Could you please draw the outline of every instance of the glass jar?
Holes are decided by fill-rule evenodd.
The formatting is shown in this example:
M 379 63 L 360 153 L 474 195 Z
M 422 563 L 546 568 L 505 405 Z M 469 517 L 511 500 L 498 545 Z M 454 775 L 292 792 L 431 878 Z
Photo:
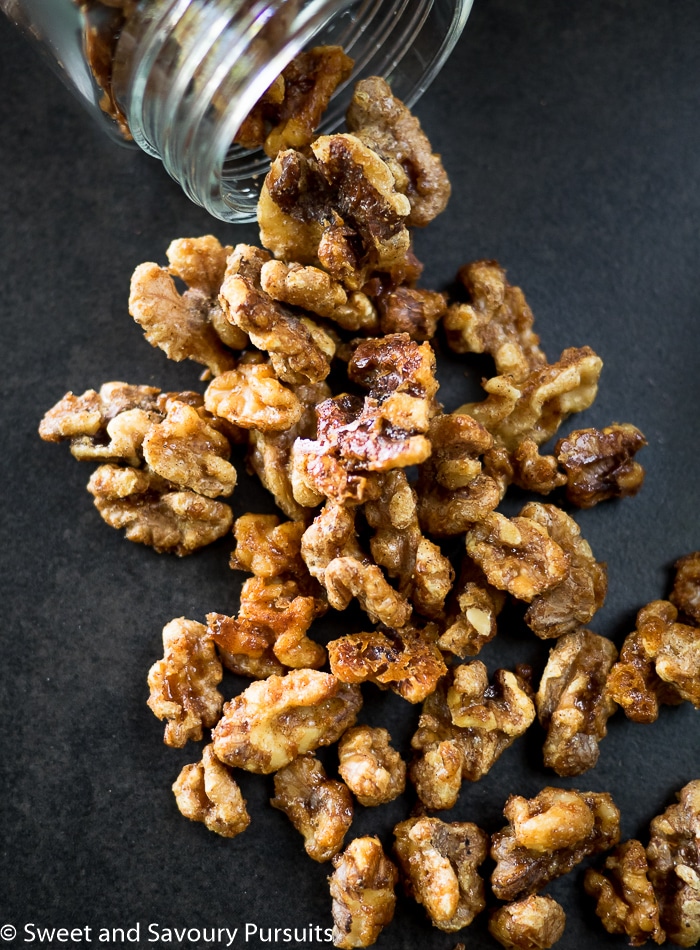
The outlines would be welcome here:
M 337 89 L 320 125 L 319 134 L 340 129 L 356 80 L 373 74 L 385 77 L 395 95 L 411 107 L 429 85 L 461 34 L 473 0 L 0 0 L 0 9 L 38 41 L 61 76 L 115 139 L 130 138 L 148 153 L 159 158 L 190 198 L 226 222 L 254 219 L 259 187 L 270 161 L 261 150 L 250 151 L 231 143 L 244 118 L 276 77 L 300 50 L 317 45 L 339 45 L 356 62 L 351 77 Z

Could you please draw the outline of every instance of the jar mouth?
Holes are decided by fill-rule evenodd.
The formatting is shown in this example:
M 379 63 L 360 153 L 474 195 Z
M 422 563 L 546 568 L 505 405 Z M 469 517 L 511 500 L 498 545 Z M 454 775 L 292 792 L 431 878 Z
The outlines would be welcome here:
M 271 162 L 261 149 L 248 150 L 232 142 L 244 119 L 278 74 L 303 49 L 318 45 L 338 45 L 356 62 L 351 76 L 337 88 L 316 134 L 327 134 L 341 129 L 356 81 L 375 74 L 388 80 L 395 95 L 410 108 L 430 84 L 459 37 L 474 0 L 263 0 L 233 3 L 229 0 L 171 0 L 163 5 L 150 0 L 120 38 L 115 69 L 115 86 L 136 142 L 149 153 L 160 157 L 171 176 L 178 180 L 190 198 L 222 221 L 237 222 L 254 221 L 260 187 Z

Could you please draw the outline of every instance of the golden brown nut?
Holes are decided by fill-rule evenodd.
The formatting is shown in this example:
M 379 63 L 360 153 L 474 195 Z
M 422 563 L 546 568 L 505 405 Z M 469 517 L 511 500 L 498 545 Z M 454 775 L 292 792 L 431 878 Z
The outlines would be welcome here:
M 649 877 L 659 904 L 660 921 L 669 940 L 683 947 L 695 946 L 700 938 L 700 781 L 694 780 L 687 784 L 678 795 L 678 803 L 667 808 L 664 813 L 653 819 L 650 826 L 650 840 L 647 850 Z
M 347 635 L 328 643 L 329 660 L 332 672 L 343 682 L 354 683 L 371 682 L 382 687 L 388 687 L 411 703 L 422 702 L 435 688 L 438 681 L 446 672 L 446 666 L 436 643 L 436 632 L 431 624 L 422 631 L 410 625 L 402 629 L 380 628 L 372 632 Z
M 469 294 L 470 304 L 457 303 L 450 306 L 444 321 L 449 346 L 458 353 L 488 353 L 494 358 L 498 375 L 511 375 L 515 381 L 523 379 L 546 364 L 546 357 L 539 347 L 539 338 L 532 329 L 534 318 L 521 289 L 508 283 L 505 270 L 495 261 L 481 260 L 463 266 L 457 275 Z
M 282 521 L 275 515 L 247 513 L 236 519 L 233 530 L 236 541 L 236 547 L 230 559 L 231 569 L 247 571 L 257 576 L 270 579 L 286 575 L 302 579 L 309 575 L 301 556 L 301 539 L 305 529 L 304 521 Z
M 187 818 L 204 823 L 208 829 L 224 837 L 233 838 L 249 827 L 250 819 L 240 789 L 227 768 L 215 757 L 212 744 L 208 744 L 203 749 L 201 762 L 184 766 L 172 787 L 179 811 Z
M 334 924 L 333 935 L 333 945 L 342 948 L 368 947 L 374 943 L 382 930 L 393 918 L 396 900 L 395 891 L 398 875 L 396 867 L 385 855 L 379 839 L 375 837 L 355 838 L 341 854 L 336 855 L 333 860 L 334 871 L 329 880 Z
M 616 711 L 616 705 L 605 688 L 608 674 L 617 657 L 617 651 L 612 641 L 587 630 L 581 629 L 565 634 L 551 651 L 536 694 L 537 713 L 540 723 L 547 731 L 543 752 L 545 765 L 561 776 L 577 775 L 595 766 L 599 756 L 599 742 L 607 733 L 607 719 Z
M 128 540 L 149 545 L 159 552 L 172 552 L 182 557 L 218 539 L 228 532 L 233 520 L 231 508 L 222 502 L 207 498 L 192 491 L 176 491 L 175 487 L 151 471 L 108 464 L 98 467 L 89 480 L 87 488 L 94 497 L 96 507 L 105 522 L 115 528 L 124 528 Z
M 631 946 L 641 946 L 651 939 L 658 944 L 665 942 L 666 936 L 659 922 L 659 907 L 648 874 L 649 869 L 644 846 L 637 840 L 631 839 L 618 846 L 606 859 L 602 871 L 587 869 L 584 881 L 586 893 L 596 899 L 596 913 L 609 933 L 625 934 Z
M 468 926 L 485 907 L 484 882 L 476 870 L 487 856 L 489 839 L 487 834 L 470 822 L 447 823 L 435 818 L 412 818 L 397 825 L 394 830 L 396 840 L 395 848 L 405 879 L 407 893 L 424 906 L 434 926 L 446 932 L 453 932 Z
M 529 603 L 538 595 L 554 588 L 564 580 L 570 568 L 570 557 L 557 542 L 551 538 L 546 528 L 535 520 L 521 516 L 510 519 L 497 512 L 492 512 L 466 532 L 466 552 L 484 572 L 490 584 L 499 589 L 507 591 L 517 598 Z
M 621 649 L 619 659 L 608 676 L 607 689 L 611 698 L 621 706 L 627 717 L 637 722 L 654 722 L 658 716 L 659 704 L 677 704 L 686 699 L 700 709 L 700 641 L 696 628 L 676 622 L 678 613 L 674 605 L 667 601 L 656 600 L 640 610 L 637 616 L 636 630 L 626 637 Z
M 566 475 L 560 470 L 557 458 L 552 455 L 541 455 L 537 444 L 532 438 L 524 438 L 509 456 L 513 471 L 512 479 L 513 483 L 524 490 L 544 495 L 548 494 L 567 483 Z
M 325 505 L 302 536 L 300 544 L 301 556 L 311 575 L 324 585 L 325 570 L 331 562 L 340 557 L 362 558 L 363 556 L 356 534 L 354 509 L 330 502 Z
M 287 430 L 298 422 L 303 412 L 303 406 L 293 391 L 279 381 L 271 365 L 263 362 L 255 363 L 242 363 L 235 369 L 229 370 L 215 378 L 209 385 L 205 393 L 205 406 L 211 413 L 245 429 L 256 429 L 263 432 L 271 432 Z
M 509 950 L 548 950 L 563 936 L 566 920 L 566 916 L 562 907 L 550 896 L 532 895 L 528 897 L 501 907 L 491 913 L 488 926 L 489 932 L 500 944 Z
M 415 341 L 425 341 L 434 338 L 440 320 L 446 312 L 446 304 L 445 295 L 439 292 L 403 286 L 380 290 L 375 300 L 380 316 L 380 329 L 385 334 L 406 333 Z
M 476 781 L 488 772 L 500 756 L 534 721 L 535 709 L 529 684 L 521 675 L 497 669 L 490 686 L 486 668 L 480 660 L 452 668 L 424 703 L 417 730 L 412 740 L 412 747 L 419 753 L 410 768 L 410 776 L 423 803 L 430 809 L 451 808 L 457 802 L 462 780 Z
M 619 811 L 608 793 L 596 793 L 547 787 L 531 800 L 512 795 L 507 800 L 504 813 L 510 824 L 492 837 L 491 856 L 497 863 L 491 878 L 493 893 L 501 900 L 510 901 L 537 892 L 551 880 L 569 871 L 588 855 L 609 849 L 619 841 Z
M 221 712 L 223 698 L 217 687 L 222 678 L 222 668 L 204 624 L 178 617 L 163 628 L 164 658 L 152 666 L 148 674 L 149 696 L 148 705 L 158 718 L 167 720 L 164 740 L 167 745 L 180 748 L 189 740 L 199 741 L 202 737 L 202 729 L 214 726 Z
M 396 629 L 404 627 L 409 621 L 411 614 L 411 607 L 407 600 L 388 583 L 379 567 L 353 556 L 342 556 L 334 559 L 328 563 L 323 574 L 323 581 L 330 605 L 337 610 L 344 610 L 355 597 L 373 623 L 381 623 Z
M 286 765 L 299 755 L 333 743 L 353 724 L 363 701 L 359 689 L 342 683 L 333 675 L 306 669 L 298 669 L 281 676 L 274 675 L 263 681 L 254 682 L 238 696 L 225 705 L 222 717 L 213 732 L 214 751 L 223 763 L 266 775 Z
M 686 555 L 678 560 L 675 564 L 676 573 L 672 592 L 669 599 L 679 611 L 695 624 L 700 625 L 700 550 Z
M 337 770 L 360 804 L 367 807 L 383 804 L 392 801 L 404 792 L 406 767 L 400 755 L 390 744 L 390 735 L 385 728 L 362 725 L 351 728 L 341 737 L 338 747 L 339 765 Z
M 293 761 L 276 772 L 274 778 L 275 796 L 270 801 L 272 806 L 284 812 L 304 838 L 304 846 L 307 853 L 312 859 L 321 862 L 328 861 L 340 850 L 353 818 L 353 806 L 350 791 L 342 782 L 328 778 L 322 765 L 312 753 L 297 756 Z
M 448 651 L 461 658 L 477 655 L 483 646 L 495 637 L 497 632 L 496 619 L 502 608 L 505 600 L 505 594 L 488 583 L 484 574 L 466 555 L 463 559 L 459 578 L 453 590 L 448 604 L 443 631 L 437 643 L 441 650 Z
M 644 469 L 634 458 L 635 454 L 648 443 L 645 438 L 637 428 L 629 424 L 615 424 L 601 430 L 593 428 L 577 430 L 557 442 L 554 452 L 559 462 L 567 474 L 567 500 L 583 508 L 589 508 L 606 499 L 633 496 L 641 489 L 644 478 Z

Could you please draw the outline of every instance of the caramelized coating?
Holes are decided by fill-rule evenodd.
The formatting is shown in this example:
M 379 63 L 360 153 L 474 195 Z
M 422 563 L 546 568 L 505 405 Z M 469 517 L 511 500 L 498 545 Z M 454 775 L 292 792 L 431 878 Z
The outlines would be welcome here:
M 232 569 L 246 571 L 261 577 L 270 579 L 286 575 L 299 578 L 307 577 L 307 571 L 301 556 L 301 539 L 306 527 L 302 521 L 282 521 L 275 515 L 247 513 L 236 519 L 233 528 L 236 544 L 230 563 Z
M 588 623 L 603 604 L 607 591 L 607 570 L 604 564 L 596 561 L 589 545 L 580 535 L 580 528 L 572 518 L 555 505 L 534 502 L 525 505 L 519 515 L 540 524 L 568 558 L 569 565 L 567 573 L 561 582 L 554 587 L 534 597 L 525 615 L 526 624 L 542 639 L 554 638 L 575 630 L 583 624 Z
M 302 416 L 303 406 L 293 391 L 279 381 L 271 364 L 263 362 L 240 363 L 236 369 L 229 370 L 215 378 L 209 385 L 205 393 L 205 406 L 211 413 L 245 429 L 256 429 L 263 432 L 285 431 L 295 425 Z
M 353 806 L 350 791 L 343 782 L 327 778 L 324 768 L 313 753 L 307 753 L 299 756 L 275 773 L 274 780 L 275 795 L 270 801 L 272 806 L 284 812 L 304 838 L 304 846 L 307 853 L 313 860 L 320 862 L 328 861 L 340 850 L 353 818 Z
M 171 404 L 163 421 L 152 426 L 147 432 L 143 440 L 143 456 L 151 470 L 178 487 L 191 490 L 210 498 L 232 495 L 237 479 L 236 470 L 228 460 L 230 453 L 230 446 L 227 438 L 206 422 L 193 406 L 175 401 Z
M 255 682 L 224 706 L 223 714 L 212 734 L 216 756 L 224 763 L 267 775 L 288 764 L 297 756 L 335 742 L 354 722 L 362 703 L 360 689 L 342 683 L 332 675 L 308 669 L 298 669 L 281 676 L 274 675 L 263 681 Z
M 333 860 L 334 871 L 329 880 L 334 924 L 333 933 L 333 942 L 336 947 L 343 948 L 368 947 L 376 941 L 381 931 L 393 918 L 396 900 L 395 891 L 398 875 L 395 865 L 386 857 L 379 839 L 375 837 L 355 838 L 341 854 L 336 855 Z
M 585 892 L 596 900 L 596 913 L 609 933 L 626 935 L 630 946 L 642 946 L 650 939 L 661 945 L 667 937 L 659 921 L 659 907 L 648 874 L 649 869 L 644 847 L 638 840 L 632 839 L 619 845 L 606 859 L 602 871 L 587 869 L 584 881 Z
M 433 153 L 428 139 L 421 127 L 419 121 L 400 100 L 393 96 L 386 81 L 378 77 L 369 77 L 356 83 L 346 118 L 348 129 L 387 163 L 393 175 L 397 190 L 406 195 L 410 203 L 410 211 L 406 223 L 411 227 L 424 227 L 445 209 L 450 195 L 451 187 L 439 155 Z
M 536 696 L 536 706 L 540 724 L 548 731 L 543 751 L 545 765 L 561 776 L 578 775 L 595 766 L 599 757 L 599 742 L 607 734 L 607 720 L 616 711 L 616 705 L 605 688 L 608 674 L 617 657 L 617 650 L 611 640 L 584 629 L 580 629 L 564 635 L 551 650 Z
M 664 813 L 653 819 L 650 826 L 650 840 L 647 850 L 649 877 L 659 904 L 660 921 L 669 940 L 683 947 L 695 946 L 700 940 L 700 781 L 696 780 L 686 785 L 678 795 L 679 802 L 667 808 Z
M 487 834 L 470 822 L 445 823 L 436 817 L 410 818 L 395 827 L 395 849 L 405 878 L 406 890 L 419 903 L 423 905 L 434 926 L 446 932 L 453 932 L 468 926 L 485 907 L 484 883 L 477 870 L 487 856 L 489 839 Z
M 190 740 L 201 741 L 203 728 L 211 728 L 219 719 L 224 698 L 217 688 L 222 678 L 222 668 L 204 625 L 181 617 L 173 620 L 163 628 L 164 658 L 152 665 L 148 675 L 149 695 L 148 706 L 158 718 L 167 720 L 164 741 L 169 746 L 181 748 Z
M 484 427 L 469 415 L 463 413 L 437 414 L 431 421 L 427 436 L 433 449 L 430 457 L 420 465 L 417 487 L 419 520 L 424 530 L 438 537 L 460 534 L 466 531 L 475 523 L 486 517 L 501 501 L 503 493 L 498 481 L 485 472 L 482 457 L 493 446 L 493 438 Z
M 530 896 L 503 906 L 491 913 L 488 926 L 489 932 L 506 950 L 548 950 L 562 937 L 565 929 L 566 916 L 562 907 L 552 897 L 539 895 Z
M 531 801 L 511 794 L 503 811 L 510 824 L 492 837 L 491 857 L 497 862 L 491 880 L 494 894 L 499 900 L 510 901 L 535 893 L 556 877 L 568 872 L 587 856 L 612 848 L 619 840 L 619 811 L 608 793 L 597 793 L 546 787 Z
M 552 455 L 541 455 L 538 446 L 532 438 L 524 438 L 510 455 L 510 460 L 513 470 L 513 483 L 524 490 L 546 495 L 567 483 L 567 476 L 560 470 L 557 458 Z
M 98 467 L 89 480 L 87 489 L 94 496 L 96 508 L 106 523 L 115 528 L 124 528 L 128 540 L 149 545 L 159 552 L 172 552 L 182 557 L 218 539 L 228 532 L 233 520 L 232 511 L 228 505 L 188 490 L 180 491 L 154 473 L 134 468 L 106 464 Z
M 678 560 L 675 564 L 676 573 L 672 592 L 669 599 L 674 606 L 694 624 L 700 625 L 700 550 L 686 555 Z
M 510 520 L 498 512 L 492 512 L 466 532 L 466 552 L 484 572 L 490 584 L 501 590 L 506 590 L 518 599 L 530 602 L 538 595 L 557 587 L 567 576 L 570 569 L 570 557 L 555 540 L 551 538 L 546 528 L 538 520 L 520 515 Z
M 341 738 L 338 745 L 339 773 L 360 804 L 366 807 L 371 807 L 390 802 L 403 793 L 405 786 L 406 765 L 400 755 L 390 744 L 390 735 L 385 728 L 362 725 L 349 729 Z
M 213 235 L 207 235 L 197 238 L 185 238 L 173 240 L 167 249 L 166 254 L 169 264 L 168 272 L 184 281 L 190 289 L 197 291 L 212 299 L 216 298 L 223 280 L 228 256 L 232 251 L 231 246 L 223 246 Z
M 546 357 L 539 347 L 539 338 L 533 330 L 534 317 L 521 289 L 508 283 L 505 270 L 495 261 L 481 260 L 464 265 L 457 275 L 469 294 L 470 303 L 455 303 L 449 307 L 444 323 L 449 346 L 457 353 L 487 353 L 493 357 L 498 375 L 511 375 L 514 381 L 523 380 L 530 374 L 546 365 Z
M 677 704 L 686 699 L 700 709 L 700 641 L 696 628 L 677 622 L 678 611 L 669 601 L 657 600 L 642 608 L 637 615 L 636 630 L 626 637 L 621 649 L 619 659 L 610 672 L 607 683 L 607 689 L 611 698 L 621 706 L 627 717 L 637 722 L 652 722 L 657 720 L 660 704 Z
M 212 744 L 204 746 L 201 762 L 184 766 L 172 787 L 179 811 L 190 820 L 203 822 L 208 829 L 224 837 L 233 838 L 245 830 L 251 821 L 239 787 L 231 775 L 229 769 L 215 757 Z
M 438 641 L 440 649 L 451 653 L 461 658 L 477 655 L 483 646 L 494 638 L 497 632 L 497 617 L 503 606 L 506 595 L 488 583 L 484 574 L 466 555 L 463 560 L 458 581 L 453 590 L 448 606 L 444 629 Z
M 572 413 L 587 409 L 595 398 L 603 361 L 588 346 L 564 350 L 559 361 L 535 369 L 522 379 L 516 381 L 509 375 L 500 375 L 487 380 L 483 385 L 488 397 L 481 402 L 463 405 L 457 412 L 470 414 L 488 429 L 494 437 L 510 451 L 514 451 L 523 439 L 529 438 L 540 446 L 554 435 L 563 421 Z
M 388 687 L 411 703 L 422 702 L 435 688 L 438 681 L 447 671 L 444 661 L 435 641 L 436 637 L 432 624 L 422 631 L 410 625 L 399 630 L 386 628 L 370 632 L 347 635 L 328 643 L 329 660 L 332 672 L 343 682 L 352 683 L 372 682 L 381 687 Z
M 635 426 L 628 424 L 614 424 L 601 430 L 593 428 L 577 430 L 556 442 L 555 453 L 558 461 L 566 473 L 567 497 L 570 502 L 582 508 L 589 508 L 607 499 L 633 496 L 641 489 L 644 478 L 644 469 L 634 458 L 635 454 L 647 444 L 645 437 Z
M 311 575 L 325 586 L 325 572 L 329 564 L 336 559 L 342 557 L 361 559 L 363 555 L 356 535 L 354 510 L 345 506 L 329 502 L 323 508 L 303 534 L 300 543 L 301 556 Z
M 411 615 L 411 605 L 386 580 L 381 570 L 377 565 L 371 564 L 352 556 L 334 558 L 325 568 L 323 579 L 329 602 L 336 610 L 344 610 L 355 596 L 372 622 L 384 624 L 389 627 L 402 628 L 408 621 Z
M 383 334 L 406 333 L 415 341 L 425 341 L 434 338 L 440 320 L 447 310 L 445 295 L 439 292 L 403 286 L 399 286 L 379 292 L 376 301 L 380 316 L 380 328 Z
M 411 744 L 418 754 L 411 765 L 410 776 L 424 805 L 432 809 L 451 808 L 457 802 L 462 780 L 476 781 L 486 774 L 502 754 L 534 721 L 535 709 L 529 684 L 521 675 L 505 670 L 497 670 L 490 685 L 486 668 L 482 661 L 476 660 L 451 669 L 424 703 L 418 725 Z

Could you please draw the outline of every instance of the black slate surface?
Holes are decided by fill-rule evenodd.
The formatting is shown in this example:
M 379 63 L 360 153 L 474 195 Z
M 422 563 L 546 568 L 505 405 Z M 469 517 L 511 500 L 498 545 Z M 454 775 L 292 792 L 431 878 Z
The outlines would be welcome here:
M 183 764 L 199 758 L 193 746 L 177 752 L 162 744 L 162 728 L 146 707 L 146 670 L 160 655 L 160 629 L 174 616 L 202 619 L 208 611 L 234 612 L 241 579 L 227 568 L 230 539 L 183 560 L 129 544 L 100 520 L 84 487 L 92 466 L 75 463 L 65 446 L 44 445 L 35 433 L 41 416 L 67 390 L 79 392 L 113 378 L 183 390 L 199 386 L 196 366 L 171 363 L 147 345 L 127 314 L 129 274 L 140 261 L 162 260 L 171 238 L 213 232 L 225 242 L 254 241 L 256 228 L 224 226 L 187 201 L 155 160 L 116 147 L 95 127 L 21 37 L 0 17 L 0 197 L 2 348 L 2 538 L 0 557 L 3 657 L 0 774 L 0 938 L 8 946 L 227 946 L 223 929 L 213 942 L 170 933 L 166 928 L 239 928 L 233 946 L 316 946 L 331 923 L 326 867 L 311 863 L 286 818 L 267 805 L 272 779 L 241 775 L 253 822 L 244 835 L 227 842 L 179 816 L 169 787 Z M 454 187 L 449 209 L 416 240 L 426 287 L 445 288 L 462 262 L 479 257 L 498 258 L 528 296 L 545 351 L 554 359 L 565 346 L 590 344 L 605 360 L 597 402 L 565 428 L 630 420 L 645 432 L 647 481 L 639 497 L 580 513 L 579 522 L 596 555 L 609 564 L 609 598 L 590 626 L 620 643 L 640 606 L 668 593 L 673 561 L 700 546 L 700 481 L 698 477 L 700 326 L 700 7 L 695 0 L 603 0 L 586 4 L 546 0 L 479 0 L 454 55 L 416 109 L 436 149 L 442 153 Z M 642 727 L 614 717 L 597 768 L 576 780 L 560 780 L 542 768 L 538 726 L 507 752 L 482 782 L 467 786 L 449 819 L 475 820 L 491 832 L 501 827 L 503 802 L 512 791 L 531 796 L 548 783 L 610 791 L 622 811 L 622 835 L 646 837 L 649 822 L 687 781 L 700 776 L 700 719 L 687 704 L 665 709 L 656 724 Z M 376 944 L 386 950 L 493 946 L 482 917 L 462 936 L 431 929 L 421 909 L 401 898 L 395 921 Z M 565 950 L 625 945 L 603 932 L 583 892 L 581 867 L 548 889 L 568 910 Z M 542 666 L 547 647 L 513 624 L 481 655 L 491 669 L 523 660 Z M 367 721 L 387 723 L 405 753 L 419 711 L 395 697 L 368 688 Z M 358 808 L 355 833 L 378 833 L 389 846 L 391 826 L 411 808 L 411 794 L 377 811 Z M 447 360 L 443 397 L 448 410 L 463 402 L 465 364 Z M 232 500 L 236 514 L 270 504 L 244 476 Z M 84 928 L 67 939 L 41 937 L 37 928 Z M 328 637 L 350 626 L 340 615 L 321 628 Z M 291 940 L 266 928 L 296 928 L 307 932 Z

